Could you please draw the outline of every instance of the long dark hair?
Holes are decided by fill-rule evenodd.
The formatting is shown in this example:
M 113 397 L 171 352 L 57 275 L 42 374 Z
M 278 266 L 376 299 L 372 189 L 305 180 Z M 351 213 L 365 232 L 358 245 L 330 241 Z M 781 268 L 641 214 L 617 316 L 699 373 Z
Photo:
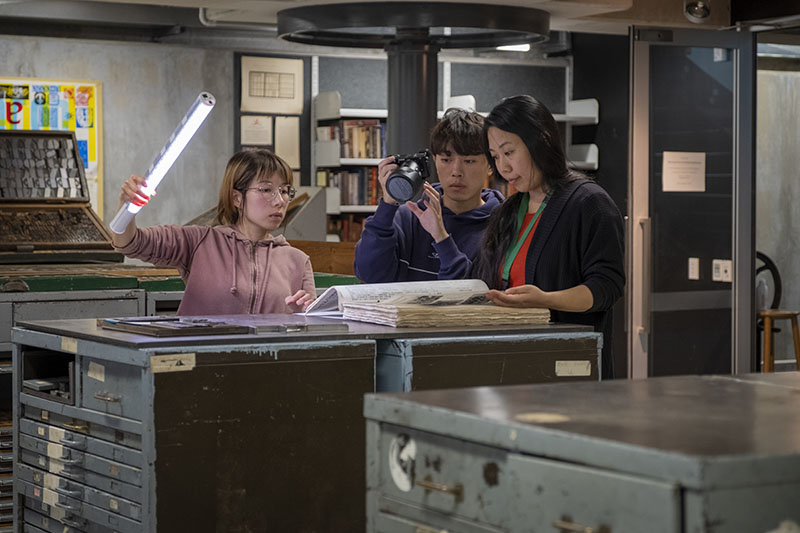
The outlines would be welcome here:
M 584 175 L 569 169 L 557 123 L 547 107 L 528 94 L 506 98 L 496 105 L 484 121 L 484 135 L 488 141 L 488 129 L 493 127 L 519 136 L 527 148 L 534 165 L 541 171 L 546 188 L 554 193 L 565 184 Z M 509 198 L 491 215 L 484 238 L 482 249 L 474 264 L 473 276 L 484 280 L 490 288 L 500 288 L 501 282 L 500 267 L 511 244 L 517 236 L 518 231 L 516 227 L 518 210 L 524 194 L 516 193 Z M 487 152 L 487 157 L 496 176 L 501 176 L 492 155 Z

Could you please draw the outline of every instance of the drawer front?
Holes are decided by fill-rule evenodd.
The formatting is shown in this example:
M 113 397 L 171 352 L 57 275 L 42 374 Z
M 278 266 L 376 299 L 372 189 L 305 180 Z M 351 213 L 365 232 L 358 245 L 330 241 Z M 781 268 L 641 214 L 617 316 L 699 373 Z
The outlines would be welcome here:
M 20 434 L 19 442 L 21 450 L 26 450 L 38 454 L 38 466 L 44 466 L 40 463 L 49 460 L 51 469 L 62 465 L 75 474 L 84 469 L 113 479 L 136 485 L 141 487 L 141 469 L 122 464 L 90 454 L 69 449 L 60 445 L 54 444 L 22 434 Z
M 62 509 L 51 506 L 43 502 L 27 498 L 24 501 L 23 520 L 51 533 L 114 533 L 114 530 L 86 520 L 66 512 Z
M 134 366 L 83 357 L 81 361 L 81 407 L 136 420 L 141 420 L 145 404 L 142 392 L 142 369 Z
M 141 451 L 141 436 L 137 434 L 111 428 L 55 413 L 39 408 L 24 404 L 21 405 L 21 416 L 25 417 L 51 425 L 68 430 L 75 433 L 87 435 L 135 449 Z
M 87 485 L 36 469 L 26 465 L 19 465 L 18 472 L 19 478 L 35 485 L 55 491 L 59 495 L 79 500 L 96 506 L 102 509 L 131 518 L 141 522 L 141 506 L 135 503 L 114 495 L 109 494 Z
M 129 465 L 141 468 L 142 462 L 142 456 L 140 451 L 132 449 L 61 428 L 56 426 L 41 423 L 23 417 L 20 421 L 20 432 L 28 435 L 47 440 L 51 443 L 58 444 L 75 450 L 82 451 Z
M 422 522 L 401 517 L 385 513 L 378 513 L 374 522 L 374 533 L 482 533 L 500 533 L 502 530 L 487 527 L 472 523 L 459 522 L 455 524 L 451 522 L 449 526 L 435 525 L 431 522 Z
M 22 449 L 20 453 L 20 460 L 25 464 L 42 470 L 50 474 L 59 476 L 67 480 L 77 482 L 126 499 L 140 503 L 144 500 L 141 488 L 131 484 L 109 478 L 91 471 L 61 463 L 56 460 L 48 458 L 34 452 Z
M 508 458 L 509 480 L 513 489 L 511 493 L 514 523 L 512 529 L 518 531 L 605 531 L 616 533 L 681 533 L 681 496 L 678 486 L 577 465 L 515 454 L 510 454 Z
M 12 303 L 14 323 L 31 320 L 46 320 L 88 318 L 100 318 L 124 316 L 137 316 L 139 312 L 139 301 L 135 298 L 126 299 L 114 298 L 102 300 L 59 300 L 16 302 Z
M 369 468 L 378 468 L 378 511 L 393 512 L 385 503 L 393 501 L 408 505 L 406 518 L 417 519 L 423 515 L 425 510 L 433 510 L 468 522 L 504 528 L 509 518 L 506 457 L 506 451 L 387 424 L 383 424 L 379 442 L 379 455 L 375 465 Z M 421 509 L 420 514 L 414 514 L 413 509 Z
M 82 501 L 60 495 L 54 491 L 44 488 L 22 480 L 18 480 L 18 489 L 24 496 L 38 502 L 42 502 L 52 507 L 61 509 L 78 519 L 83 519 L 89 522 L 93 522 L 105 527 L 108 527 L 120 533 L 139 533 L 144 530 L 141 523 L 119 515 L 111 513 Z

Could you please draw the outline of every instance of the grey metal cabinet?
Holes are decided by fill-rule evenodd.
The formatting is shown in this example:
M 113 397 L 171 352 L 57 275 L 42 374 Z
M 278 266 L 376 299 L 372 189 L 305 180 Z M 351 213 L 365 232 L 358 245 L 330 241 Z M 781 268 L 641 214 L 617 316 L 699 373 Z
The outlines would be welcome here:
M 16 483 L 16 523 L 30 531 L 66 528 L 89 532 L 192 531 L 363 531 L 365 523 L 365 432 L 362 395 L 375 391 L 377 344 L 413 347 L 407 364 L 417 364 L 413 387 L 452 386 L 458 382 L 459 362 L 469 360 L 474 384 L 491 384 L 516 379 L 596 380 L 601 336 L 583 326 L 544 325 L 512 327 L 499 336 L 495 328 L 393 328 L 346 321 L 348 331 L 304 331 L 291 328 L 284 332 L 161 338 L 101 329 L 93 319 L 26 322 L 12 330 L 15 351 Z M 264 332 L 269 326 L 293 321 L 331 323 L 325 320 L 283 315 L 216 317 Z M 47 381 L 62 376 L 68 379 L 55 391 L 36 390 L 36 379 Z M 401 375 L 383 375 L 398 383 Z
M 59 333 L 15 329 L 15 416 L 18 421 L 16 434 L 16 531 L 57 530 L 137 532 L 154 531 L 314 531 L 363 529 L 364 429 L 361 411 L 363 393 L 373 390 L 374 341 L 363 339 L 314 340 L 313 335 L 249 335 L 158 339 L 97 329 L 95 322 L 82 320 L 63 325 Z M 33 389 L 29 380 L 54 378 L 62 373 L 71 377 L 56 395 Z
M 767 533 L 786 520 L 800 520 L 800 380 L 800 373 L 735 377 L 675 377 L 632 381 L 491 387 L 367 395 L 364 408 L 367 421 L 367 484 L 368 532 L 468 531 L 519 532 L 537 531 L 631 533 L 649 532 L 684 533 L 747 531 Z

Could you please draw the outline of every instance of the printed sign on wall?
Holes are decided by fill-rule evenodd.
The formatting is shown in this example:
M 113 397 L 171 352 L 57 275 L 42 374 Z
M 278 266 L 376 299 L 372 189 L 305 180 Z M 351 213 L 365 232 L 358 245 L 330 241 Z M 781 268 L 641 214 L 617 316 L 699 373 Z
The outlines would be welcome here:
M 93 81 L 84 81 L 13 78 L 0 78 L 0 127 L 7 129 L 34 130 L 67 130 L 75 132 L 80 154 L 83 161 L 91 203 L 98 215 L 102 218 L 102 183 L 101 82 Z

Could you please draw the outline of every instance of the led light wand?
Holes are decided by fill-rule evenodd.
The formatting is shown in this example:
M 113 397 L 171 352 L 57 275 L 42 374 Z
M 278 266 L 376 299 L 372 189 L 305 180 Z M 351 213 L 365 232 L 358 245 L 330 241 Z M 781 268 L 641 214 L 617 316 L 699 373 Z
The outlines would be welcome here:
M 144 177 L 147 185 L 140 189 L 145 195 L 151 196 L 168 171 L 197 131 L 215 105 L 215 99 L 213 95 L 207 92 L 201 92 L 170 137 L 166 144 L 156 158 Z M 126 202 L 117 213 L 109 225 L 110 229 L 115 233 L 122 234 L 135 216 L 144 207 L 135 205 L 130 202 Z

